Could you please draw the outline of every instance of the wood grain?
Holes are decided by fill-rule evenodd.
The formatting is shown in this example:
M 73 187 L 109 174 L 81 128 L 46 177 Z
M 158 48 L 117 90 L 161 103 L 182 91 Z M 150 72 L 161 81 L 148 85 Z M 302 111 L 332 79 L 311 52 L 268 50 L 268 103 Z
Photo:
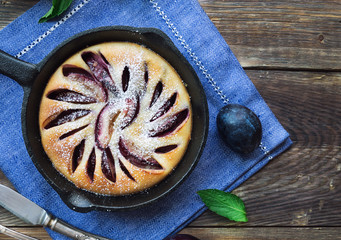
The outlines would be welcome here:
M 181 231 L 180 234 L 189 234 L 203 240 L 238 240 L 242 239 L 251 240 L 298 240 L 325 239 L 331 239 L 336 240 L 341 239 L 340 232 L 339 228 L 291 228 L 287 227 L 277 228 L 270 227 L 256 228 L 246 228 L 229 227 L 225 228 L 187 228 Z M 47 240 L 51 239 L 44 229 L 35 227 L 27 228 L 20 228 L 16 227 L 11 229 L 41 240 Z M 4 235 L 0 235 L 0 240 L 12 240 L 14 239 Z
M 19 16 L 21 15 L 30 8 L 34 6 L 38 1 L 38 0 L 10 0 L 0 0 L 0 29 L 4 28 L 6 26 L 13 21 Z
M 341 31 L 341 2 L 337 0 L 331 1 L 299 1 L 295 0 L 285 1 L 258 1 L 254 0 L 228 1 L 198 0 L 233 51 L 241 63 L 243 67 L 279 69 L 285 68 L 298 69 L 312 69 L 335 70 L 339 71 L 341 68 Z
M 341 71 L 341 2 L 337 0 L 331 1 L 308 0 L 302 1 L 293 0 L 281 1 L 265 1 L 247 0 L 237 1 L 199 0 L 199 2 L 231 48 L 243 67 L 248 68 L 277 69 L 320 70 Z M 0 28 L 3 28 L 37 2 L 37 0 L 19 0 L 11 1 L 1 0 L 0 5 Z
M 266 228 L 209 228 L 211 229 L 203 228 L 188 228 L 180 232 L 184 234 L 189 234 L 194 236 L 200 239 L 207 240 L 238 240 L 242 239 L 253 240 L 294 240 L 300 240 L 323 239 L 332 239 L 334 240 L 341 239 L 340 232 L 339 228 L 287 228 L 289 227 L 275 228 L 270 227 Z

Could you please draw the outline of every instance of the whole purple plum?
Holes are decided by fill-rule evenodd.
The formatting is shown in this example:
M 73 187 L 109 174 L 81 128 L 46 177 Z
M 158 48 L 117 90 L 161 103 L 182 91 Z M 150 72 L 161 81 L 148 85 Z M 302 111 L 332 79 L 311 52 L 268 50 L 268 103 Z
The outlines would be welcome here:
M 167 238 L 164 240 L 199 240 L 199 239 L 191 235 L 187 234 L 177 234 L 175 235 Z
M 238 104 L 228 104 L 221 109 L 218 114 L 216 119 L 217 123 L 218 130 L 220 135 L 226 144 L 234 151 L 239 153 L 246 154 L 250 153 L 256 149 L 259 145 L 261 141 L 262 135 L 262 128 L 261 123 L 259 119 L 253 111 L 246 107 Z

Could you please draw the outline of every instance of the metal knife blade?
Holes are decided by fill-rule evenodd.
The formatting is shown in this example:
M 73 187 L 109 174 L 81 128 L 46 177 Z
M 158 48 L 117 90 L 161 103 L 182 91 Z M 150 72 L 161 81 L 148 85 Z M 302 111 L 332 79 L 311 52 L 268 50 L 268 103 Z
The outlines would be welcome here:
M 0 205 L 20 218 L 26 222 L 35 225 L 42 225 L 46 224 L 49 219 L 49 217 L 46 211 L 33 202 L 29 200 L 13 190 L 5 186 L 0 185 Z
M 51 229 L 74 239 L 83 240 L 110 240 L 103 237 L 96 236 L 76 228 L 54 217 L 48 213 L 42 208 L 33 202 L 21 195 L 15 191 L 5 186 L 0 184 L 0 205 L 18 217 L 27 222 L 34 225 L 38 225 L 50 228 Z

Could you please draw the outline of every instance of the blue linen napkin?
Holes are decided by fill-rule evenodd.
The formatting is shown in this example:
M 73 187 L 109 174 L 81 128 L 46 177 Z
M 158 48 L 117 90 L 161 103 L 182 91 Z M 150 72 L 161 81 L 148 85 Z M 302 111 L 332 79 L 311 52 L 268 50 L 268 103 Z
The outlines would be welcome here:
M 288 148 L 291 144 L 288 134 L 282 127 L 259 94 L 224 40 L 196 0 L 161 1 L 157 0 L 102 0 L 74 0 L 68 11 L 55 21 L 39 24 L 38 19 L 46 13 L 51 5 L 52 0 L 43 0 L 0 32 L 0 49 L 23 60 L 33 63 L 38 63 L 62 41 L 79 32 L 96 27 L 114 25 L 127 25 L 137 27 L 152 27 L 160 29 L 168 35 L 194 68 L 203 84 L 208 100 L 210 119 L 209 131 L 207 143 L 201 158 L 195 169 L 180 187 L 160 200 L 144 207 L 132 211 L 78 213 L 71 210 L 64 204 L 56 193 L 47 183 L 35 168 L 26 150 L 22 136 L 20 116 L 23 93 L 22 88 L 14 81 L 0 74 L 0 168 L 20 193 L 32 200 L 52 214 L 74 226 L 105 237 L 116 239 L 161 239 L 179 231 L 198 216 L 206 209 L 196 193 L 199 190 L 213 188 L 231 191 L 256 172 L 270 160 Z M 229 102 L 242 104 L 253 110 L 260 118 L 263 128 L 262 145 L 248 156 L 242 156 L 231 151 L 220 139 L 216 127 L 216 116 L 220 108 Z M 48 230 L 53 239 L 68 239 L 63 236 Z

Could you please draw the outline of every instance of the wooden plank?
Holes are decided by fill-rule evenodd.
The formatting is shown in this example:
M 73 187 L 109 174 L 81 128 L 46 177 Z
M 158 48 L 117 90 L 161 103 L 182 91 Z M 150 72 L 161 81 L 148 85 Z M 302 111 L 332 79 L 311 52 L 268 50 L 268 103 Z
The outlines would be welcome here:
M 14 1 L 6 0 L 0 0 L 0 29 L 4 28 L 6 26 L 13 21 L 19 16 L 21 15 L 30 8 L 34 6 L 39 0 L 12 0 Z
M 189 234 L 203 240 L 225 240 L 250 239 L 254 240 L 263 239 L 261 240 L 272 239 L 281 240 L 288 239 L 295 240 L 330 239 L 335 239 L 333 240 L 341 239 L 340 234 L 340 228 L 290 228 L 286 227 L 280 228 L 275 228 L 271 227 L 265 228 L 239 228 L 229 227 L 227 228 L 186 228 L 179 233 L 184 234 Z M 47 240 L 51 239 L 50 237 L 43 228 L 32 227 L 30 228 L 23 228 L 17 227 L 11 229 L 36 238 L 43 240 Z M 14 239 L 0 233 L 0 240 L 12 240 Z
M 233 228 L 227 227 L 229 228 L 187 228 L 180 232 L 184 234 L 189 234 L 203 240 L 236 240 L 240 239 L 259 240 L 259 239 L 266 240 L 308 240 L 332 239 L 334 240 L 341 239 L 340 232 L 340 228 L 287 228 L 289 227 L 275 228 L 271 227 L 265 228 Z
M 232 1 L 198 0 L 229 45 L 241 63 L 243 67 L 289 68 L 298 69 L 320 69 L 341 70 L 341 23 L 341 2 L 337 0 L 331 1 L 322 1 L 318 0 L 306 1 L 264 1 L 252 0 Z
M 329 1 L 314 0 L 310 1 L 261 1 L 253 0 L 233 1 L 199 0 L 199 2 L 220 32 L 233 51 L 243 67 L 250 68 L 283 69 L 319 69 L 337 71 L 341 71 L 341 4 L 339 0 Z M 24 1 L 20 0 L 4 1 L 0 5 L 0 29 L 4 27 L 35 4 L 37 0 Z

